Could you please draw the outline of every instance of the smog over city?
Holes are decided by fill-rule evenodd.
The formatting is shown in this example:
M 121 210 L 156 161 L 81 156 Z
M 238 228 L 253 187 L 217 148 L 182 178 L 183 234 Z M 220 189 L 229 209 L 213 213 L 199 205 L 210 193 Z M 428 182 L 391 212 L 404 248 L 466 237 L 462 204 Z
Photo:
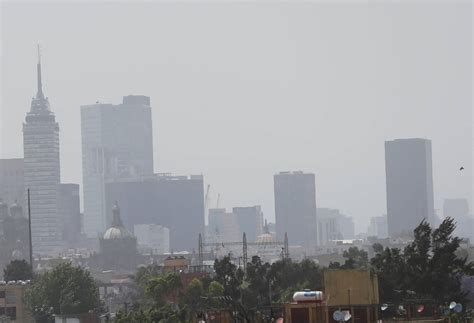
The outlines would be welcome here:
M 1 1 L 0 166 L 0 322 L 287 322 L 292 323 L 367 322 L 472 322 L 474 315 L 474 177 L 473 86 L 473 2 L 468 0 L 420 1 L 341 1 L 49 1 Z

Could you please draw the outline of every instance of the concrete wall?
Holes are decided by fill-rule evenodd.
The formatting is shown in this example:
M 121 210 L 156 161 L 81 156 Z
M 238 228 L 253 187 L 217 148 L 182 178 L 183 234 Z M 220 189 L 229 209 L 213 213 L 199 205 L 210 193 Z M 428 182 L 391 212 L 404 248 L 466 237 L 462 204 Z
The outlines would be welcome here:
M 348 305 L 364 305 L 379 304 L 378 279 L 375 274 L 371 274 L 369 270 L 326 270 L 324 273 L 324 289 L 326 301 L 328 306 Z

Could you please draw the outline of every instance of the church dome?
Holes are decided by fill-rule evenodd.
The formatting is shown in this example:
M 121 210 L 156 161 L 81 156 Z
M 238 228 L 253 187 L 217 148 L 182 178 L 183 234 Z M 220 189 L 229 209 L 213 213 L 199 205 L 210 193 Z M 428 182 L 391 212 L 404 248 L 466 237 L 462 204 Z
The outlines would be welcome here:
M 256 239 L 257 243 L 271 243 L 275 242 L 275 240 L 274 235 L 271 234 L 268 227 L 267 220 L 265 220 L 265 224 L 263 230 L 263 234 L 259 235 Z
M 115 202 L 115 204 L 112 209 L 113 213 L 113 217 L 112 226 L 108 229 L 106 231 L 103 236 L 104 241 L 105 240 L 109 240 L 124 239 L 134 238 L 133 234 L 123 226 L 120 216 L 120 209 L 117 204 L 117 202 Z
M 133 238 L 133 237 L 132 233 L 125 228 L 123 227 L 110 227 L 104 234 L 103 239 L 106 240 L 120 239 L 129 238 Z
M 258 236 L 257 237 L 257 243 L 271 243 L 275 242 L 275 240 L 272 234 L 268 233 L 265 233 Z

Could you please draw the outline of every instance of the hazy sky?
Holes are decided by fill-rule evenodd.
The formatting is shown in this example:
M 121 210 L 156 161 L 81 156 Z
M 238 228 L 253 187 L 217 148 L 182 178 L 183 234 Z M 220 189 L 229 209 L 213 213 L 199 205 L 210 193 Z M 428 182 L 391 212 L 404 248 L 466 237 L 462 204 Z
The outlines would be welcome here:
M 469 1 L 423 2 L 313 2 L 156 2 L 43 2 L 2 2 L 0 158 L 22 157 L 22 123 L 36 89 L 36 43 L 42 43 L 44 90 L 60 125 L 62 182 L 82 183 L 81 166 L 80 105 L 102 102 L 120 103 L 123 95 L 140 94 L 151 96 L 153 118 L 155 171 L 182 174 L 204 174 L 206 182 L 211 184 L 211 206 L 215 206 L 217 193 L 221 193 L 221 207 L 261 204 L 266 217 L 274 218 L 273 173 L 287 170 L 301 170 L 316 173 L 317 206 L 337 208 L 356 219 L 356 230 L 366 230 L 368 218 L 386 213 L 384 150 L 384 141 L 396 138 L 422 137 L 432 139 L 435 199 L 435 208 L 441 209 L 443 198 L 463 197 L 471 199 L 472 185 L 472 9 Z M 464 164 L 467 170 L 459 172 L 459 166 Z

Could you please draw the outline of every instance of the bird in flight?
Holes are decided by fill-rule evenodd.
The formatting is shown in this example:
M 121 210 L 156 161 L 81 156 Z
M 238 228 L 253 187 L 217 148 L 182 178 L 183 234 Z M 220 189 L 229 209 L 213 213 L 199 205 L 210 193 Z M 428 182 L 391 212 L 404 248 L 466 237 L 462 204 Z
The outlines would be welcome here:
M 461 171 L 465 169 L 464 168 L 462 165 L 459 170 Z

